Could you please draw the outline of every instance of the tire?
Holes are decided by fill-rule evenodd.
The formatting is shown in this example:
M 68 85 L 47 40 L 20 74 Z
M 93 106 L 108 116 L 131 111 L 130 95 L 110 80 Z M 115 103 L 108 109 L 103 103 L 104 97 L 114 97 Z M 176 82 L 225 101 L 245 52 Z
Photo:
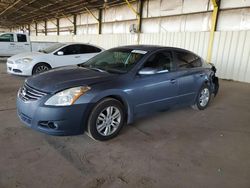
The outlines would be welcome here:
M 39 63 L 35 65 L 32 71 L 32 75 L 38 74 L 49 70 L 52 68 L 47 64 L 45 63 Z
M 192 107 L 193 109 L 200 110 L 204 110 L 209 104 L 211 97 L 211 92 L 209 86 L 206 84 L 204 84 L 199 91 L 195 101 L 195 103 Z
M 87 125 L 87 133 L 92 139 L 102 141 L 108 140 L 113 138 L 117 136 L 125 123 L 125 117 L 124 106 L 118 100 L 111 98 L 106 98 L 99 102 L 92 110 L 89 117 Z

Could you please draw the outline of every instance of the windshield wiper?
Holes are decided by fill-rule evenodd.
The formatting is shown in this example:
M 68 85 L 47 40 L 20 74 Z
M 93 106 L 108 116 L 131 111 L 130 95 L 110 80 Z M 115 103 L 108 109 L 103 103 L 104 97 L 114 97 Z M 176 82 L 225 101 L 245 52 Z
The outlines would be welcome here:
M 78 64 L 78 66 L 92 70 L 102 72 L 107 72 L 107 71 L 99 68 L 93 67 L 87 66 L 89 65 L 82 64 Z
M 97 68 L 94 68 L 86 67 L 92 70 L 98 71 L 101 72 L 106 72 L 108 71 Z
M 119 69 L 114 69 L 108 68 L 110 69 L 105 69 L 106 72 L 118 74 L 122 74 L 126 73 L 126 71 L 118 70 Z

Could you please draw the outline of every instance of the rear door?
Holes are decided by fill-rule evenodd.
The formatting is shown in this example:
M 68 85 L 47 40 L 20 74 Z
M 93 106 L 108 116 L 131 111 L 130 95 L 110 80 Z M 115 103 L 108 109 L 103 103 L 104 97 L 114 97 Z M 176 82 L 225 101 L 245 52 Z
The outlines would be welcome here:
M 17 39 L 17 42 L 15 43 L 16 49 L 16 54 L 25 52 L 29 52 L 31 51 L 31 47 L 26 34 L 18 34 L 16 35 Z
M 202 62 L 201 58 L 194 54 L 190 52 L 182 50 L 175 50 L 174 52 L 175 60 L 177 65 L 178 79 L 179 86 L 178 93 L 178 103 L 183 104 L 192 104 L 195 98 L 197 93 L 201 86 L 204 81 L 205 74 L 204 73 L 202 67 Z
M 135 87 L 136 88 L 133 93 L 133 99 L 135 102 L 135 110 L 134 108 L 136 114 L 141 114 L 149 112 L 168 108 L 176 103 L 176 98 L 178 90 L 178 84 L 177 77 L 173 60 L 172 52 L 167 50 L 162 50 L 164 51 L 159 51 L 149 57 L 144 64 L 141 70 L 144 68 L 149 69 L 157 69 L 158 71 L 157 73 L 149 75 L 143 75 L 137 74 L 137 75 L 134 81 Z

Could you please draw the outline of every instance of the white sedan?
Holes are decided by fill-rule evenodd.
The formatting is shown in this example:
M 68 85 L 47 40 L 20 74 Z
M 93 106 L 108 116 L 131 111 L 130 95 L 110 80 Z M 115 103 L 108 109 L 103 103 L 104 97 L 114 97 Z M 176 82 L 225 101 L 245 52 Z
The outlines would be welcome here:
M 7 59 L 7 72 L 12 74 L 28 76 L 43 72 L 53 68 L 64 66 L 72 65 L 76 65 L 82 63 L 83 63 L 96 55 L 104 50 L 99 47 L 88 44 L 76 43 L 57 43 L 54 45 L 38 52 L 30 52 L 18 54 L 11 57 Z

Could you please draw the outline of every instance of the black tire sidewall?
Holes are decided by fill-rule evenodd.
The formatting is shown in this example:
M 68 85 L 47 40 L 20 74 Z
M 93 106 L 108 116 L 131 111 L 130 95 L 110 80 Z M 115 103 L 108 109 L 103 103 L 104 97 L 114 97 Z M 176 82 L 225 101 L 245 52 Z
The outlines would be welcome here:
M 125 120 L 125 114 L 123 105 L 117 100 L 110 98 L 106 98 L 100 102 L 95 106 L 90 114 L 88 122 L 87 129 L 88 133 L 93 139 L 103 141 L 113 138 L 118 135 L 124 124 Z M 121 114 L 121 120 L 120 124 L 118 128 L 113 134 L 108 136 L 104 136 L 99 133 L 98 132 L 96 128 L 96 121 L 99 115 L 105 108 L 110 107 L 108 106 L 113 106 L 118 108 Z
M 211 97 L 211 91 L 210 87 L 206 84 L 204 84 L 199 91 L 196 99 L 196 104 L 195 104 L 198 109 L 200 110 L 204 110 L 209 104 Z M 200 100 L 199 102 L 201 91 L 205 88 L 207 88 L 209 91 L 209 99 L 206 105 L 205 106 L 201 106 L 200 104 Z
M 45 66 L 49 68 L 50 69 L 51 69 L 50 66 L 45 63 L 40 63 L 36 64 L 33 68 L 32 73 L 32 75 L 38 74 L 40 73 L 36 73 L 36 69 L 40 66 Z

